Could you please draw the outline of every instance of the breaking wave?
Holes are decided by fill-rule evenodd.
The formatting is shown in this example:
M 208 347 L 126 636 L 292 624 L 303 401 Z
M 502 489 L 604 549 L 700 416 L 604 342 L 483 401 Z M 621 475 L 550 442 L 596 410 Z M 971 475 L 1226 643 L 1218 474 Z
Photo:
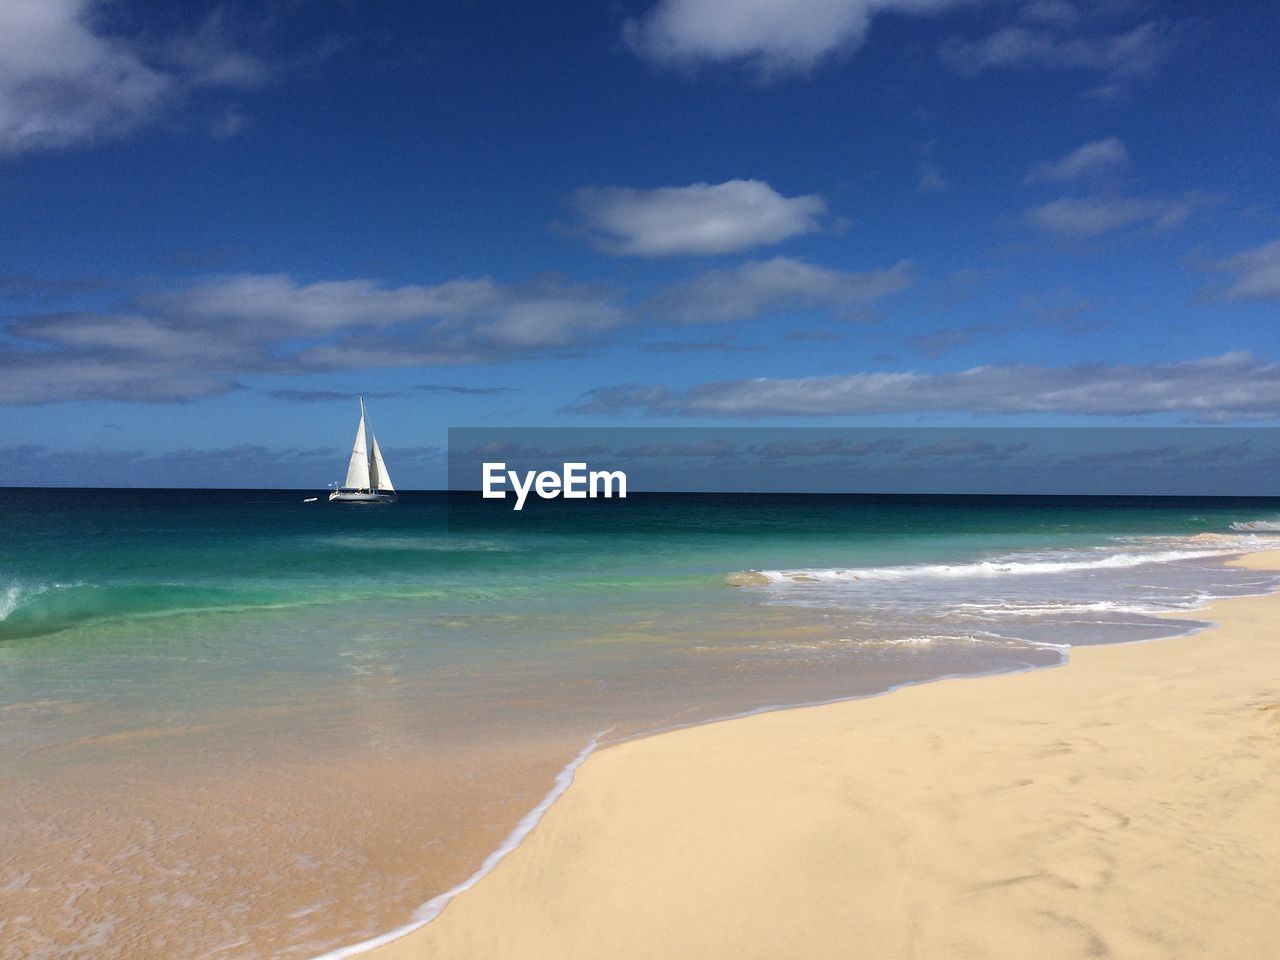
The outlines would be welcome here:
M 954 562 L 871 566 L 782 568 L 740 572 L 727 577 L 727 583 L 744 589 L 765 604 L 804 608 L 858 641 L 916 646 L 967 641 L 1058 647 L 1146 639 L 1194 631 L 1199 625 L 1193 620 L 1170 621 L 1160 613 L 1198 610 L 1216 598 L 1269 592 L 1280 580 L 1276 575 L 1224 565 L 1225 558 L 1259 548 L 1258 536 L 1235 534 L 1180 536 L 1113 537 L 1104 545 L 1089 548 L 1033 549 Z
M 1230 528 L 1235 531 L 1257 533 L 1257 532 L 1272 533 L 1280 533 L 1280 520 L 1255 520 L 1251 521 L 1242 521 L 1231 523 Z
M 12 582 L 0 595 L 0 625 L 6 621 L 25 604 L 29 603 L 33 598 L 50 590 L 50 585 L 45 584 L 27 585 L 16 582 Z M 54 584 L 53 587 L 60 587 L 60 584 Z
M 1082 571 L 1131 568 L 1146 565 L 1230 555 L 1243 548 L 1225 548 L 1221 549 L 1174 549 L 1148 552 L 1114 553 L 1104 556 L 1023 559 L 1005 558 L 947 565 L 941 564 L 859 568 L 815 568 L 751 571 L 730 575 L 736 585 L 750 583 L 752 573 L 770 583 L 834 583 L 867 581 L 896 581 L 929 578 L 954 578 L 1057 574 Z

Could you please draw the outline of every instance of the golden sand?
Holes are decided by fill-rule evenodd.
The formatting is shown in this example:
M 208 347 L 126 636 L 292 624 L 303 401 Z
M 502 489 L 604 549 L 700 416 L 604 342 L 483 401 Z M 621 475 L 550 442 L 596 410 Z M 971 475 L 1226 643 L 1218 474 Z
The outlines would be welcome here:
M 526 842 L 430 925 L 368 955 L 369 960 L 543 958 L 915 958 L 1096 958 L 1254 960 L 1277 955 L 1280 927 L 1280 596 L 1223 601 L 1203 615 L 1218 625 L 1197 635 L 1149 643 L 1076 649 L 1063 669 L 930 683 L 877 698 L 761 715 L 674 732 L 616 746 L 594 755 Z M 1254 567 L 1280 568 L 1280 552 L 1245 558 Z

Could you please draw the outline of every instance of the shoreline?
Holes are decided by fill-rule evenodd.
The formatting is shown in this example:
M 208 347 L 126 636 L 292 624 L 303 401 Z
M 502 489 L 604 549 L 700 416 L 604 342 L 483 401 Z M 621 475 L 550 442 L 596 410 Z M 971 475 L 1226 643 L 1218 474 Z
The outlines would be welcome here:
M 669 738 L 741 725 L 758 719 L 807 715 L 892 700 L 884 694 L 955 687 L 934 680 L 961 679 L 976 682 L 1008 680 L 1014 676 L 1055 674 L 1063 671 L 1030 666 L 1023 669 L 944 677 L 899 685 L 879 693 L 810 704 L 766 706 L 723 718 L 651 732 L 612 744 L 609 751 L 597 751 L 585 770 L 579 769 L 596 748 L 596 737 L 560 775 L 554 788 L 470 879 L 421 906 L 410 923 L 367 941 L 329 951 L 314 960 L 330 960 L 358 956 L 381 960 L 394 960 L 443 955 L 471 956 L 469 950 L 488 956 L 503 956 L 495 931 L 476 927 L 472 914 L 484 914 L 500 903 L 500 916 L 527 912 L 528 900 L 513 889 L 515 875 L 528 872 L 532 860 L 541 872 L 558 867 L 554 841 L 541 835 L 562 832 L 563 824 L 550 825 L 551 818 L 572 821 L 575 811 L 560 812 L 588 789 L 583 786 L 568 792 L 575 779 L 591 778 L 591 790 L 598 792 L 606 775 L 596 770 L 615 763 L 603 760 L 637 746 L 669 743 Z M 1217 614 L 1223 609 L 1269 601 L 1280 606 L 1280 593 L 1216 600 L 1197 610 L 1164 614 L 1172 619 L 1205 619 L 1210 624 L 1189 634 L 1159 639 L 1166 643 L 1193 641 L 1226 629 Z M 1280 551 L 1259 551 L 1234 558 L 1227 563 L 1262 570 L 1280 569 Z M 1094 645 L 1071 648 L 1055 666 L 1068 669 L 1081 658 L 1093 660 Z M 1147 639 L 1099 646 L 1095 649 L 1112 651 L 1148 646 Z M 572 943 L 545 943 L 550 955 L 571 955 Z M 661 844 L 662 837 L 636 838 L 635 845 Z M 622 944 L 611 942 L 613 951 L 636 943 L 621 934 Z M 516 938 L 523 950 L 532 948 L 528 936 Z M 473 892 L 454 904 L 455 897 L 468 890 Z M 447 951 L 437 946 L 442 939 L 451 945 Z M 549 825 L 537 834 L 533 830 L 545 822 Z M 642 751 L 664 753 L 661 746 Z M 459 940 L 458 930 L 445 927 L 468 930 Z M 454 906 L 447 919 L 443 909 Z

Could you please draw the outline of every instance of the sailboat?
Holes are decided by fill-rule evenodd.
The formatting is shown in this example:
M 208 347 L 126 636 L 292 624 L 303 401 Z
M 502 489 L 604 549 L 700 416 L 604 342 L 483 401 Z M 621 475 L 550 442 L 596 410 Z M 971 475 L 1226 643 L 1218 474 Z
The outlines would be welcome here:
M 345 481 L 329 494 L 329 501 L 368 503 L 390 502 L 396 500 L 396 492 L 388 473 L 376 436 L 366 426 L 367 419 L 362 396 L 360 402 L 360 418 Z M 366 434 L 371 442 L 371 448 L 367 445 Z

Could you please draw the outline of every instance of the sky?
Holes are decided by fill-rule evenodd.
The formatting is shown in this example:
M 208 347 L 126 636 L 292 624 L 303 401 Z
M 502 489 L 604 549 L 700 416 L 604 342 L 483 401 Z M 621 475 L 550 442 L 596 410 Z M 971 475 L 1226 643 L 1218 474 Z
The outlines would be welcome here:
M 319 486 L 341 478 L 363 393 L 392 474 L 402 488 L 441 486 L 447 428 L 471 426 L 1280 426 L 1280 8 L 1273 4 L 1068 0 L 630 0 L 618 2 L 189 2 L 167 6 L 126 0 L 5 0 L 0 14 L 0 484 Z

